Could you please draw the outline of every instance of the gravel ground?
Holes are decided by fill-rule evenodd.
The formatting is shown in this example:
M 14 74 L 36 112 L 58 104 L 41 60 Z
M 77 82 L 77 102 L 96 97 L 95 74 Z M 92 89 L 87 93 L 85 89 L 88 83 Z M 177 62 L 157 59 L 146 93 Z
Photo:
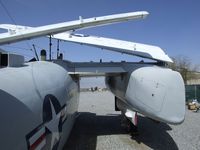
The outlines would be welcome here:
M 141 116 L 138 117 L 139 129 L 139 135 L 134 137 L 127 133 L 125 131 L 120 125 L 121 116 L 119 112 L 114 111 L 114 96 L 109 92 L 96 92 L 92 93 L 88 92 L 84 92 L 80 94 L 80 99 L 79 110 L 80 114 L 76 121 L 76 122 L 69 138 L 63 150 L 134 150 L 132 149 L 143 150 L 155 149 L 158 150 L 200 150 L 200 113 L 196 113 L 186 110 L 186 116 L 185 120 L 183 124 L 177 126 L 160 123 L 156 123 L 149 119 L 145 117 Z

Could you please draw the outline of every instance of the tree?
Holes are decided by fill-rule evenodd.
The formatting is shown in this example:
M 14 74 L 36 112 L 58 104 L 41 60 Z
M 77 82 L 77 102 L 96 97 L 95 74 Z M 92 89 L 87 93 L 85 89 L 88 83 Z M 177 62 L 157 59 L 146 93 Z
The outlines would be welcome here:
M 197 76 L 196 72 L 198 68 L 198 66 L 196 65 L 194 66 L 191 62 L 191 61 L 188 57 L 184 56 L 177 56 L 179 57 L 174 57 L 172 58 L 174 63 L 169 64 L 169 67 L 173 70 L 177 71 L 181 74 L 185 84 L 186 84 L 188 80 L 197 78 Z

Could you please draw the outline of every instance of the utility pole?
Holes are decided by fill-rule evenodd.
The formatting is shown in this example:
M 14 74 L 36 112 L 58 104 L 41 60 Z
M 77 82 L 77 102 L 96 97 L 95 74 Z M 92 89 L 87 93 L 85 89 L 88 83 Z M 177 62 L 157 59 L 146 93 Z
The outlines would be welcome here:
M 57 40 L 57 60 L 59 56 L 59 40 Z
M 52 36 L 50 34 L 49 39 L 49 59 L 51 62 L 51 53 L 52 41 Z

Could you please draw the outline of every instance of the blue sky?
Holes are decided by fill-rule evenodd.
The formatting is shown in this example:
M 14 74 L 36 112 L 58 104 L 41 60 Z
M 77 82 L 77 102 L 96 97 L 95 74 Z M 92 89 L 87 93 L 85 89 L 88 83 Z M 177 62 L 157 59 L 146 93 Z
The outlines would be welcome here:
M 186 56 L 195 64 L 200 64 L 200 15 L 200 0 L 1 0 L 8 10 L 10 14 L 17 24 L 31 26 L 38 26 L 67 21 L 76 20 L 81 16 L 84 18 L 94 17 L 119 13 L 144 10 L 149 12 L 150 14 L 146 19 L 142 20 L 133 21 L 100 27 L 77 31 L 78 33 L 82 33 L 101 36 L 137 42 L 156 45 L 164 49 L 167 54 L 172 57 L 181 55 Z M 86 46 L 64 42 L 61 42 L 60 48 L 66 59 L 73 61 L 98 61 L 99 59 L 103 59 L 103 61 L 119 61 L 123 60 L 132 61 L 137 61 L 141 59 L 136 57 L 120 54 Z M 0 47 L 8 50 L 22 54 L 30 58 L 33 54 L 30 50 L 30 45 L 35 44 L 38 51 L 42 48 L 48 49 L 48 39 L 44 38 L 39 38 L 23 42 L 2 46 Z M 0 23 L 13 23 L 0 4 Z M 56 40 L 53 40 L 54 56 L 56 53 Z

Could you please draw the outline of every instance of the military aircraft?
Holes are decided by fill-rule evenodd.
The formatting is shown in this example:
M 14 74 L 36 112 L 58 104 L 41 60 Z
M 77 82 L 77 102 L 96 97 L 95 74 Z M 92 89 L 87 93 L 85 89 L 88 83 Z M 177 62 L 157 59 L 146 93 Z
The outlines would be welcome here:
M 179 124 L 184 121 L 185 109 L 185 92 L 183 80 L 180 74 L 166 67 L 165 64 L 172 61 L 160 47 L 119 40 L 78 34 L 74 32 L 75 30 L 132 20 L 146 17 L 149 12 L 142 11 L 84 19 L 80 16 L 79 20 L 37 27 L 4 24 L 0 25 L 0 28 L 8 29 L 8 32 L 0 34 L 0 45 L 7 44 L 29 39 L 46 36 L 66 41 L 78 43 L 103 48 L 105 49 L 151 59 L 155 61 L 150 63 L 140 62 L 98 63 L 76 63 L 60 59 L 50 60 L 46 60 L 46 51 L 41 52 L 42 57 L 41 61 L 24 62 L 24 57 L 20 55 L 14 54 L 1 50 L 0 53 L 0 110 L 1 126 L 0 131 L 1 135 L 0 140 L 1 141 L 0 148 L 5 150 L 8 149 L 62 149 L 69 135 L 76 117 L 79 99 L 80 86 L 79 81 L 81 77 L 104 75 L 106 84 L 115 96 L 115 109 L 121 111 L 135 126 L 137 121 L 136 112 L 140 113 L 155 120 L 172 124 Z

